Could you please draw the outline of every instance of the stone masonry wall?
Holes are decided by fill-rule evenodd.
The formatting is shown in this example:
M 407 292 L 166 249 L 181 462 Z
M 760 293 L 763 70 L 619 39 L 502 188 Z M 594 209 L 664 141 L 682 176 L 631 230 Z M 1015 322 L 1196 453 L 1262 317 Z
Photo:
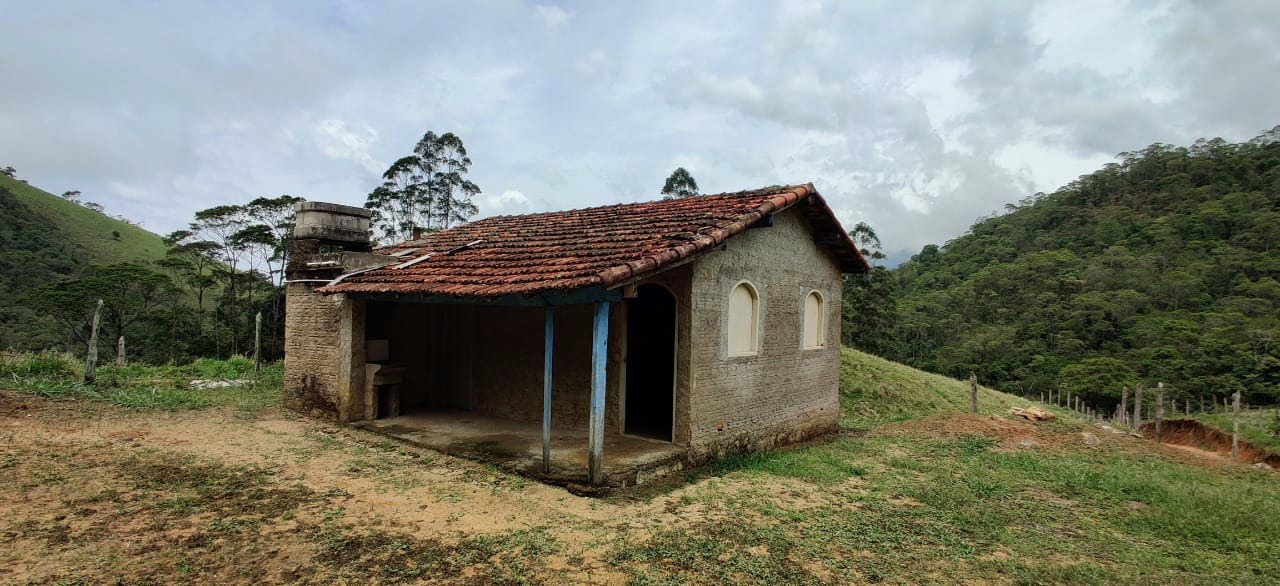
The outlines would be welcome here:
M 766 449 L 775 445 L 799 441 L 836 430 L 839 418 L 839 378 L 841 274 L 833 256 L 813 241 L 811 228 L 795 208 L 775 215 L 773 226 L 752 229 L 727 241 L 724 248 L 707 254 L 693 264 L 692 301 L 692 371 L 689 431 L 692 460 L 720 457 L 732 453 Z M 729 357 L 727 350 L 727 300 L 732 289 L 744 280 L 752 284 L 759 295 L 759 351 L 753 356 Z M 806 295 L 816 289 L 824 299 L 825 347 L 805 351 L 802 341 L 803 308 Z
M 338 328 L 345 308 L 339 296 L 326 296 L 315 293 L 312 283 L 290 283 L 286 287 L 285 351 L 284 363 L 283 402 L 285 407 L 317 417 L 337 419 L 340 401 L 340 362 Z

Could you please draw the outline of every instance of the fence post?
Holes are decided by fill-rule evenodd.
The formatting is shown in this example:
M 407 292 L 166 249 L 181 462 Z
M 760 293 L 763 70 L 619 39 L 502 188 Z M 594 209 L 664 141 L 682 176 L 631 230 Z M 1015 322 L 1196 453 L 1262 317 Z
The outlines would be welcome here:
M 1157 393 L 1157 406 L 1155 424 L 1155 436 L 1157 441 L 1160 441 L 1162 428 L 1162 422 L 1164 414 L 1164 404 L 1163 400 L 1164 396 L 1164 386 L 1162 382 L 1158 382 Z
M 977 390 L 977 382 L 976 373 L 971 371 L 970 384 L 970 413 L 974 414 L 978 413 Z
M 121 367 L 125 366 L 127 364 L 125 339 L 123 335 L 118 337 L 117 343 L 116 366 Z
M 1142 423 L 1142 396 L 1143 386 L 1140 382 L 1135 388 L 1135 392 L 1133 410 L 1133 419 L 1132 424 L 1135 430 L 1140 430 Z
M 98 299 L 94 315 L 92 321 L 91 334 L 87 351 L 84 376 L 85 383 L 93 383 L 96 377 L 96 364 L 98 356 L 98 334 L 100 322 L 100 316 L 103 305 L 103 300 Z
M 260 373 L 261 353 L 261 336 L 262 314 L 260 310 L 255 317 L 255 330 L 254 355 L 254 374 L 256 380 Z
M 1238 450 L 1240 430 L 1240 392 L 1236 391 L 1233 398 L 1233 423 L 1232 446 L 1232 461 L 1238 461 L 1239 450 Z

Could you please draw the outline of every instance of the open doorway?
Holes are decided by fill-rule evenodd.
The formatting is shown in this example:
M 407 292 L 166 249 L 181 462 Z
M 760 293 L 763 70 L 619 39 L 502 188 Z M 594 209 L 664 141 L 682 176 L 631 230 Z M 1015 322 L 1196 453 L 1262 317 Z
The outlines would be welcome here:
M 640 285 L 636 297 L 627 301 L 627 339 L 625 417 L 625 433 L 672 441 L 676 346 L 676 300 L 667 289 L 658 285 Z

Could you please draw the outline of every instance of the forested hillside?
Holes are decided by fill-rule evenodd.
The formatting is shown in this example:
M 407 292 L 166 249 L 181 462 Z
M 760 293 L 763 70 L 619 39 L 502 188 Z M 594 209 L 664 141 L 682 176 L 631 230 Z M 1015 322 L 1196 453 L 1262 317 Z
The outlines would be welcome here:
M 1119 160 L 1050 194 L 1037 194 L 1007 208 L 1007 213 L 978 221 L 968 233 L 942 246 L 930 245 L 874 284 L 851 288 L 848 296 L 855 308 L 878 299 L 889 309 L 863 319 L 851 318 L 849 340 L 874 352 L 928 370 L 962 378 L 973 370 L 984 383 L 1006 391 L 1034 396 L 1053 387 L 1084 395 L 1094 405 L 1118 402 L 1121 385 L 1167 383 L 1173 396 L 1195 399 L 1241 391 L 1249 403 L 1277 402 L 1280 379 L 1280 282 L 1280 131 L 1280 127 L 1244 144 L 1202 139 L 1188 148 L 1159 144 L 1118 156 Z
M 77 276 L 90 266 L 120 263 L 151 263 L 163 259 L 167 248 L 161 237 L 141 228 L 64 198 L 43 191 L 14 178 L 0 176 L 0 349 L 11 347 L 41 348 L 65 342 L 65 334 L 53 320 L 36 312 L 25 295 L 42 284 Z

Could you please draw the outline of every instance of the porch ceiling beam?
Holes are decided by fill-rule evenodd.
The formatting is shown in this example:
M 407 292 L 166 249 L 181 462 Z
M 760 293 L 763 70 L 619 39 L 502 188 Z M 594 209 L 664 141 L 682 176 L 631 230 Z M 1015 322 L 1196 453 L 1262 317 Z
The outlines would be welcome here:
M 539 307 L 584 304 L 603 302 L 616 302 L 622 300 L 622 290 L 606 290 L 601 287 L 596 286 L 565 292 L 546 292 L 528 296 L 522 295 L 508 295 L 497 297 L 464 297 L 441 295 L 428 295 L 408 293 L 400 294 L 391 292 L 381 293 L 347 293 L 348 297 L 372 301 L 483 306 L 532 307 Z
M 609 327 L 609 301 L 596 302 L 593 328 L 592 347 L 591 388 L 589 415 L 588 444 L 589 454 L 588 467 L 589 484 L 597 486 L 603 484 L 604 478 L 603 463 L 604 423 L 606 383 L 607 343 Z
M 542 424 L 542 468 L 544 473 L 550 473 L 550 445 L 551 423 L 552 379 L 553 355 L 554 323 L 554 310 L 553 306 L 547 306 L 545 312 L 544 363 L 544 374 Z

